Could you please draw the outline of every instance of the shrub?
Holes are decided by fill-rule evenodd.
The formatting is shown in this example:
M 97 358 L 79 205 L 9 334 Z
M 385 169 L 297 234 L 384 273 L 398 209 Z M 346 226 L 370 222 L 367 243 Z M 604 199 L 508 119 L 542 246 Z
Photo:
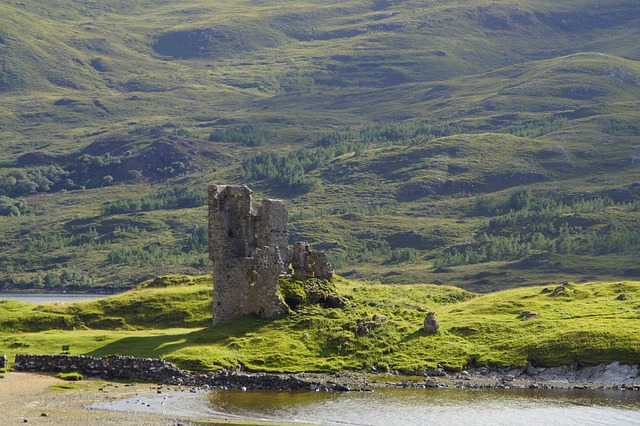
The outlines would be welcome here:
M 81 373 L 77 372 L 61 372 L 56 375 L 56 377 L 61 379 L 63 380 L 72 381 L 76 381 L 83 380 L 83 376 Z

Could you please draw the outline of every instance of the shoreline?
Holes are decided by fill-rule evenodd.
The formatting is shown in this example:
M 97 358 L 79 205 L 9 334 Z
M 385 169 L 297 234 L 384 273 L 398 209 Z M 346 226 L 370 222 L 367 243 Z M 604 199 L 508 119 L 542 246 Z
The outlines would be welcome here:
M 331 373 L 307 373 L 285 374 L 248 372 L 233 370 L 211 371 L 199 371 L 183 370 L 162 359 L 154 358 L 139 358 L 113 355 L 100 358 L 83 355 L 37 355 L 17 354 L 13 367 L 15 371 L 34 372 L 78 372 L 87 377 L 94 377 L 107 380 L 118 379 L 197 389 L 235 389 L 321 391 L 364 391 L 379 387 L 403 387 L 426 388 L 449 387 L 504 388 L 518 387 L 541 388 L 609 389 L 640 390 L 640 365 L 622 364 L 618 361 L 592 366 L 580 366 L 576 364 L 553 367 L 541 367 L 528 364 L 524 367 L 471 367 L 459 372 L 446 371 L 443 367 L 429 368 L 414 375 L 387 374 L 343 371 Z
M 128 383 L 108 381 L 97 378 L 91 378 L 77 382 L 71 382 L 56 378 L 52 373 L 16 372 L 6 372 L 0 380 L 0 412 L 5 425 L 20 424 L 83 426 L 89 424 L 146 426 L 165 425 L 169 426 L 184 425 L 225 425 L 229 426 L 274 425 L 272 421 L 232 415 L 207 409 L 204 402 L 190 406 L 186 405 L 186 409 L 163 412 L 156 406 L 145 412 L 130 410 L 118 410 L 103 408 L 92 408 L 93 405 L 102 406 L 132 399 L 145 399 L 149 396 L 159 396 L 155 386 L 148 383 Z M 189 390 L 184 389 L 179 392 L 192 396 Z M 189 408 L 194 409 L 193 413 L 188 412 Z M 287 423 L 277 422 L 282 425 Z
M 542 368 L 529 365 L 523 368 L 490 368 L 486 367 L 472 368 L 458 372 L 448 372 L 440 368 L 429 370 L 422 375 L 382 374 L 376 373 L 372 374 L 353 372 L 341 372 L 333 374 L 300 373 L 292 375 L 298 379 L 311 381 L 315 383 L 324 382 L 338 391 L 366 391 L 378 388 L 458 388 L 485 389 L 532 389 L 621 390 L 640 391 L 640 372 L 638 366 L 621 364 L 617 361 L 609 364 L 602 364 L 595 366 L 580 367 L 575 365 Z
M 71 382 L 58 379 L 51 373 L 29 372 L 6 372 L 0 382 L 0 411 L 11 424 L 26 422 L 45 425 L 65 424 L 71 426 L 85 426 L 89 417 L 92 424 L 165 425 L 210 425 L 214 424 L 235 425 L 245 425 L 301 424 L 280 419 L 254 418 L 217 411 L 208 405 L 206 397 L 211 391 L 221 390 L 225 387 L 175 385 L 114 381 L 91 377 L 80 382 Z M 304 373 L 296 375 L 299 379 L 338 384 L 354 392 L 373 391 L 378 388 L 443 388 L 500 389 L 619 390 L 640 390 L 640 385 L 603 384 L 579 382 L 534 381 L 522 378 L 510 378 L 508 372 L 497 375 L 493 372 L 475 371 L 451 373 L 436 377 L 424 376 L 376 375 L 346 372 L 333 375 Z

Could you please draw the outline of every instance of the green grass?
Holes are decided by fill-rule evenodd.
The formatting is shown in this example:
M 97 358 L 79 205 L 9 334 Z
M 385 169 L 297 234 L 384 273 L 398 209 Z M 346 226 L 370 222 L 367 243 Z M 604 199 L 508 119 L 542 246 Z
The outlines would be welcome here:
M 0 350 L 12 357 L 17 353 L 59 353 L 61 345 L 69 345 L 71 354 L 101 356 L 116 354 L 143 357 L 162 357 L 183 368 L 200 369 L 242 368 L 253 371 L 283 372 L 361 370 L 416 372 L 441 364 L 456 371 L 468 365 L 523 366 L 528 362 L 545 366 L 611 362 L 636 363 L 640 352 L 637 335 L 640 330 L 640 282 L 596 282 L 565 285 L 565 290 L 555 294 L 542 292 L 544 286 L 516 289 L 481 295 L 470 293 L 454 287 L 426 285 L 387 285 L 338 279 L 335 284 L 339 294 L 348 301 L 347 307 L 340 309 L 324 309 L 318 306 L 307 306 L 273 320 L 247 316 L 216 326 L 206 324 L 210 315 L 208 303 L 202 305 L 203 293 L 210 290 L 209 278 L 184 278 L 181 284 L 158 288 L 148 286 L 97 302 L 84 302 L 61 306 L 18 304 L 14 302 L 2 302 Z M 176 312 L 188 312 L 203 319 L 204 324 L 189 325 L 179 320 L 155 323 L 135 307 L 140 303 L 152 305 L 159 300 L 173 301 L 150 310 L 162 309 L 167 318 L 178 318 Z M 86 316 L 92 317 L 99 304 L 111 307 L 109 323 L 118 325 L 124 323 L 127 327 L 97 329 L 79 321 Z M 426 311 L 435 311 L 440 325 L 439 335 L 428 335 L 421 330 Z M 43 315 L 40 323 L 51 324 L 46 331 L 23 320 L 35 311 Z M 76 318 L 75 330 L 59 324 L 59 316 Z M 371 327 L 368 333 L 357 333 L 359 320 Z M 519 317 L 523 311 L 536 312 L 538 317 L 525 320 Z M 625 293 L 627 298 L 618 301 L 618 295 Z M 553 291 L 556 285 L 546 287 Z
M 78 372 L 68 372 L 66 373 L 60 373 L 56 374 L 56 377 L 61 379 L 63 380 L 72 381 L 76 381 L 83 380 L 83 377 L 84 378 L 82 374 Z

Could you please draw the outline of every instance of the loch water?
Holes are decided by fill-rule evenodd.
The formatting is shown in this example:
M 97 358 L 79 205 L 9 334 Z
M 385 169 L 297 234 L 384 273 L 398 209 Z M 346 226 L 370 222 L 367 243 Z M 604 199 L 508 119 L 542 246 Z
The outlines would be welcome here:
M 463 389 L 458 388 L 434 389 L 406 389 L 384 388 L 369 392 L 352 392 L 340 393 L 332 392 L 214 391 L 210 396 L 211 407 L 217 411 L 252 418 L 272 419 L 277 421 L 298 422 L 327 425 L 508 425 L 627 425 L 640 424 L 640 391 L 552 389 Z
M 18 293 L 0 292 L 0 300 L 11 300 L 23 302 L 40 303 L 50 302 L 61 303 L 68 303 L 99 299 L 111 296 L 108 294 L 76 293 L 26 293 L 28 292 Z

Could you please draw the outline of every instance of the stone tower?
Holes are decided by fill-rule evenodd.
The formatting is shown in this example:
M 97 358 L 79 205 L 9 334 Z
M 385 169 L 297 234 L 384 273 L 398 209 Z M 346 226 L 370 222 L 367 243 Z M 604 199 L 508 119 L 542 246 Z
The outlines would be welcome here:
M 280 275 L 290 273 L 289 265 L 292 264 L 296 274 L 323 279 L 331 279 L 333 271 L 326 254 L 309 250 L 308 244 L 301 242 L 294 245 L 294 260 L 288 244 L 288 213 L 285 205 L 281 200 L 264 199 L 255 214 L 252 208 L 252 191 L 246 186 L 213 185 L 209 187 L 209 256 L 214 264 L 213 318 L 214 324 L 221 323 L 233 318 L 253 313 L 269 318 L 288 311 L 288 307 L 281 298 L 278 291 Z
M 213 309 L 214 323 L 220 323 L 236 317 L 253 313 L 266 317 L 272 317 L 284 312 L 288 309 L 278 294 L 278 279 L 281 274 L 286 272 L 289 259 L 287 221 L 289 216 L 283 202 L 278 200 L 264 200 L 256 216 L 251 206 L 252 192 L 247 186 L 214 185 L 209 187 L 209 255 L 214 263 L 214 304 Z

